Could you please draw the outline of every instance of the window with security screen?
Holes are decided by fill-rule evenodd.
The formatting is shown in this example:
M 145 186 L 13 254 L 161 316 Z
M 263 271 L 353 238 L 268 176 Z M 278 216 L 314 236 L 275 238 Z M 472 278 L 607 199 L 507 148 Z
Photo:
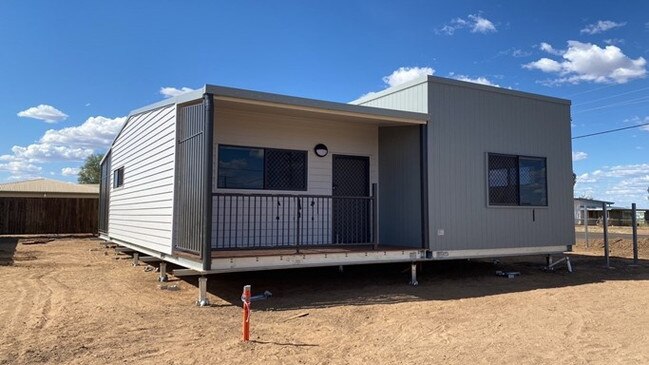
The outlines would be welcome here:
M 488 156 L 488 169 L 489 205 L 494 206 L 547 206 L 547 193 L 546 162 L 546 158 L 536 157 L 496 154 L 489 153 Z
M 295 191 L 306 190 L 306 177 L 307 155 L 306 151 L 266 149 L 265 154 L 266 179 L 265 188 L 271 190 L 293 190 Z
M 221 188 L 302 191 L 307 190 L 307 151 L 232 146 L 220 145 L 219 149 L 217 186 Z

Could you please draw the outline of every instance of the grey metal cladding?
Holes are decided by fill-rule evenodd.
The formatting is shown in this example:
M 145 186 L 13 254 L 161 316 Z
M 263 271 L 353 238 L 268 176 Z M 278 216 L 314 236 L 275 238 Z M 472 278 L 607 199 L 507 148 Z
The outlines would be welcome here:
M 100 165 L 100 171 L 101 175 L 100 184 L 99 213 L 99 223 L 98 228 L 99 232 L 107 234 L 109 230 L 109 204 L 111 184 L 111 154 L 110 150 L 103 159 Z
M 428 90 L 426 81 L 395 91 L 396 92 L 382 94 L 372 99 L 359 99 L 358 105 L 380 108 L 391 109 L 422 113 L 427 113 L 427 96 Z M 352 102 L 356 103 L 357 101 Z
M 401 127 L 379 127 L 379 222 L 379 243 L 389 245 L 396 245 L 420 248 L 422 243 L 421 200 L 420 126 L 405 126 Z
M 208 141 L 205 132 L 205 116 L 204 107 L 201 103 L 192 105 L 178 107 L 178 113 L 176 143 L 176 172 L 174 206 L 174 249 L 198 254 L 202 254 L 202 246 L 205 240 L 204 223 L 204 214 L 207 202 L 204 176 L 205 160 L 205 145 Z
M 568 103 L 482 89 L 453 84 L 430 81 L 428 95 L 430 121 L 428 127 L 428 173 L 430 246 L 432 250 L 457 250 L 574 245 L 574 230 L 572 216 L 572 177 L 570 107 Z M 547 157 L 548 207 L 487 207 L 486 156 L 488 152 L 519 155 Z

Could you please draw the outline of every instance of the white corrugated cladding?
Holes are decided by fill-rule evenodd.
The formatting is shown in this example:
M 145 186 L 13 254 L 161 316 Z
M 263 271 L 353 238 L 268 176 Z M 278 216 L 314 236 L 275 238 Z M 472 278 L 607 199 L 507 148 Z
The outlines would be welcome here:
M 172 245 L 172 235 L 174 184 L 176 106 L 172 105 L 131 116 L 112 147 L 112 162 L 110 204 L 109 233 L 111 238 L 124 241 L 171 255 Z M 115 170 L 124 167 L 124 184 L 116 189 L 112 183 Z

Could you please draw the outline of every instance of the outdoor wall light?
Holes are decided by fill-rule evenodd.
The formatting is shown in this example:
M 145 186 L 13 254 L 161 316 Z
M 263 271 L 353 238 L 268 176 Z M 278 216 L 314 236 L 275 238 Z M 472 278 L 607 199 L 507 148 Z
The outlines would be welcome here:
M 324 157 L 328 154 L 328 150 L 327 146 L 321 143 L 315 146 L 314 149 L 315 154 L 319 157 Z

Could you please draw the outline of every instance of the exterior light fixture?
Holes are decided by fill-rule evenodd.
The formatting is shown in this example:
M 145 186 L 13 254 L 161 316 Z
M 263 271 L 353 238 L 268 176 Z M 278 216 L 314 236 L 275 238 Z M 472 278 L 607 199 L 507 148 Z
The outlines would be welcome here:
M 319 157 L 324 157 L 328 154 L 328 150 L 327 146 L 321 143 L 315 146 L 314 149 L 315 154 Z

